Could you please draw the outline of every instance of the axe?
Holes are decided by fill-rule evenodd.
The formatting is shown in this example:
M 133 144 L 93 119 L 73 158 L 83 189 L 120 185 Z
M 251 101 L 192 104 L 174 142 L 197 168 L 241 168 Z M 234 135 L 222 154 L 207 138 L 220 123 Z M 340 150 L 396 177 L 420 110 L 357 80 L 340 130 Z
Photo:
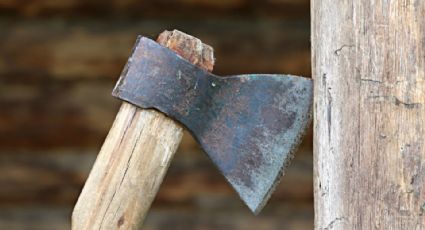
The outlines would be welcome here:
M 312 83 L 310 79 L 288 75 L 250 74 L 220 77 L 211 73 L 214 61 L 212 48 L 198 39 L 176 30 L 172 32 L 164 31 L 156 42 L 147 38 L 139 36 L 126 65 L 112 93 L 116 97 L 124 101 L 97 158 L 74 209 L 72 216 L 72 229 L 139 229 L 156 194 L 181 139 L 183 127 L 189 130 L 208 156 L 252 212 L 257 214 L 265 204 L 282 176 L 311 120 L 312 106 Z

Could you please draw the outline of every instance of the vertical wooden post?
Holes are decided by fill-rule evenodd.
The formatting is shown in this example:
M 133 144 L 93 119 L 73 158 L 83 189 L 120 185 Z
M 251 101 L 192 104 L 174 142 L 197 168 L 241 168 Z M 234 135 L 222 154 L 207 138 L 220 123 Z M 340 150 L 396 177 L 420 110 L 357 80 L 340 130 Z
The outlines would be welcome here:
M 312 63 L 315 82 L 314 159 L 315 229 L 425 229 L 425 54 L 425 1 L 421 0 L 345 0 L 341 1 L 329 0 L 311 0 L 312 28 Z

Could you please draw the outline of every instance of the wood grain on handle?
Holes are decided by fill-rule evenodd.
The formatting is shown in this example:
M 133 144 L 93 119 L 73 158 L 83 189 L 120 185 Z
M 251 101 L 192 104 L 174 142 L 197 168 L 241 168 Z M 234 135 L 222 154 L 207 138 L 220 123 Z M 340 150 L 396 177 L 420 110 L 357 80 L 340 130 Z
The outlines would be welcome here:
M 76 230 L 89 229 L 139 229 L 150 206 L 162 182 L 164 176 L 182 138 L 183 130 L 180 125 L 156 110 L 140 109 L 128 103 L 123 102 L 112 127 L 102 147 L 73 211 L 72 218 L 72 229 Z M 204 44 L 198 39 L 178 31 L 165 31 L 157 38 L 159 43 L 173 50 L 178 54 L 201 67 L 211 71 L 214 63 L 212 48 Z

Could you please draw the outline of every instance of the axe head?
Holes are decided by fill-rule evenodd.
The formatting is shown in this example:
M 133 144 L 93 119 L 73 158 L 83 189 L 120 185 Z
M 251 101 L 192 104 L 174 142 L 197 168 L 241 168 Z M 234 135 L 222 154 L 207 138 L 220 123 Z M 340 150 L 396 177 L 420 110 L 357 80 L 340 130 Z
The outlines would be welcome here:
M 126 66 L 112 94 L 119 98 L 142 108 L 154 108 L 177 120 L 189 130 L 237 193 L 254 213 L 258 213 L 264 205 L 270 196 L 291 159 L 311 119 L 312 107 L 312 81 L 306 78 L 284 75 L 252 74 L 220 77 L 210 73 L 190 63 L 172 51 L 147 38 L 139 37 Z

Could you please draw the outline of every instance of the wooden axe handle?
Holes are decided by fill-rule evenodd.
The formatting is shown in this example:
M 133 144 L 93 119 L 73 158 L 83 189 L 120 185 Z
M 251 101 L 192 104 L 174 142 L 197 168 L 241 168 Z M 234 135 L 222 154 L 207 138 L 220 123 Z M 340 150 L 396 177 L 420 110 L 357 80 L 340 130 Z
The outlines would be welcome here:
M 123 103 L 100 151 L 88 178 L 75 206 L 72 215 L 72 230 L 95 229 L 140 229 L 146 214 L 158 190 L 175 152 L 182 138 L 183 130 L 180 125 L 161 113 L 154 110 L 141 109 L 123 101 Z M 204 44 L 198 39 L 178 31 L 165 31 L 157 38 L 159 43 L 173 50 L 183 57 L 203 68 L 211 71 L 214 63 L 213 52 L 212 48 Z

